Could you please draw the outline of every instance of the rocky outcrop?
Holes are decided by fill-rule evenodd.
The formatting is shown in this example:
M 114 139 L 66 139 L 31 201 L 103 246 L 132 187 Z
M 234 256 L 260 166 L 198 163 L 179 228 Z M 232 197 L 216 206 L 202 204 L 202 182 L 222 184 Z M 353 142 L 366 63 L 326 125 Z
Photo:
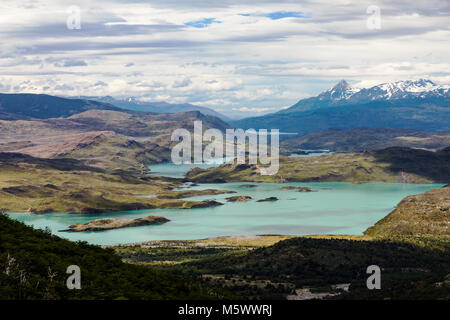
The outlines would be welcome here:
M 230 202 L 240 202 L 252 200 L 252 197 L 248 196 L 234 196 L 226 198 L 227 201 Z
M 276 197 L 268 197 L 268 198 L 257 200 L 257 202 L 268 202 L 276 201 L 280 200 Z
M 193 197 L 198 196 L 212 195 L 236 193 L 236 191 L 224 190 L 210 189 L 206 189 L 204 190 L 189 190 L 173 191 L 166 193 L 158 195 L 158 198 L 163 199 L 180 199 Z
M 214 207 L 223 205 L 223 203 L 213 200 L 207 200 L 207 201 L 200 202 L 202 203 L 192 205 L 190 208 L 201 208 Z
M 295 190 L 299 192 L 312 192 L 313 190 L 311 188 L 307 187 L 302 187 L 290 186 L 286 186 L 281 188 L 283 190 Z
M 131 220 L 127 220 L 111 218 L 100 219 L 94 220 L 84 224 L 76 224 L 69 226 L 69 229 L 62 230 L 60 231 L 67 232 L 72 232 L 95 231 L 102 231 L 122 228 L 142 226 L 163 223 L 171 221 L 163 217 L 153 216 L 147 216 L 147 217 Z

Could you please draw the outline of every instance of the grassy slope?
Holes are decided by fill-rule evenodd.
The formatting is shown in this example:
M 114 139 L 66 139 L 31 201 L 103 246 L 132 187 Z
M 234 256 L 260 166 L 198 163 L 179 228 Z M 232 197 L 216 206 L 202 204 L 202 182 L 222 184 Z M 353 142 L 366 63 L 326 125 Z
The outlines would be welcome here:
M 365 235 L 379 239 L 392 239 L 402 241 L 411 241 L 423 244 L 445 244 L 450 249 L 450 185 L 443 188 L 431 190 L 422 194 L 409 196 L 403 199 L 391 213 L 371 227 L 365 231 Z
M 96 166 L 106 170 L 140 173 L 148 171 L 146 164 L 170 160 L 171 133 L 176 129 L 184 128 L 192 131 L 194 121 L 202 120 L 204 130 L 214 127 L 224 131 L 229 125 L 219 119 L 211 116 L 206 116 L 197 111 L 184 112 L 176 114 L 155 114 L 131 111 L 123 112 L 108 110 L 90 110 L 65 118 L 46 119 L 31 121 L 0 121 L 0 152 L 10 152 L 21 153 L 42 158 L 75 158 L 83 161 L 91 166 Z
M 450 148 L 435 152 L 405 148 L 390 148 L 382 150 L 360 153 L 355 153 L 324 155 L 319 157 L 299 158 L 280 157 L 279 170 L 277 174 L 269 176 L 261 176 L 256 165 L 237 165 L 228 163 L 218 167 L 204 170 L 194 169 L 189 172 L 186 177 L 194 182 L 229 182 L 233 181 L 274 182 L 306 182 L 327 181 L 368 182 L 372 181 L 389 182 L 405 182 L 424 183 L 439 182 L 446 183 L 450 181 Z
M 146 177 L 140 178 L 131 176 L 105 173 L 98 169 L 88 167 L 75 160 L 63 159 L 59 160 L 39 159 L 13 154 L 0 154 L 0 207 L 4 211 L 28 211 L 36 213 L 58 212 L 86 213 L 158 208 L 190 208 L 204 205 L 204 202 L 198 202 L 166 199 L 137 197 L 137 195 L 171 195 L 171 189 L 177 186 L 179 182 L 168 179 L 162 179 L 155 177 Z
M 196 182 L 224 182 L 241 181 L 262 182 L 329 181 L 368 181 L 375 179 L 382 181 L 396 181 L 396 176 L 385 173 L 384 169 L 388 164 L 374 164 L 374 158 L 368 155 L 356 154 L 334 154 L 321 156 L 317 158 L 296 158 L 280 157 L 280 164 L 278 174 L 267 176 L 262 176 L 255 165 L 245 165 L 225 164 L 218 167 L 205 170 L 195 169 L 191 170 L 185 177 Z
M 147 141 L 139 142 L 118 136 L 109 136 L 103 135 L 87 146 L 82 148 L 78 148 L 68 153 L 60 155 L 58 158 L 71 158 L 80 160 L 88 165 L 110 170 L 114 172 L 124 172 L 141 174 L 150 171 L 145 164 L 157 163 L 170 160 L 170 149 L 158 145 Z
M 115 255 L 113 251 L 84 243 L 76 243 L 53 236 L 43 231 L 33 229 L 23 224 L 9 219 L 5 215 L 0 215 L 0 299 L 132 299 L 211 299 L 212 295 L 188 279 L 162 272 L 154 271 L 144 267 L 123 263 L 119 256 Z M 68 290 L 65 283 L 67 278 L 66 270 L 69 265 L 78 265 L 81 270 L 81 290 Z

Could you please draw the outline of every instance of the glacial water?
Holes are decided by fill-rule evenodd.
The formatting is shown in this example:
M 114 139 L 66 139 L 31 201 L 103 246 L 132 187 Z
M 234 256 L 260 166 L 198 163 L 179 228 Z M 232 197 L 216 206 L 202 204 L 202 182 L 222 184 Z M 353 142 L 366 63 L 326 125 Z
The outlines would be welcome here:
M 444 185 L 437 184 L 368 183 L 364 184 L 338 183 L 240 183 L 202 184 L 192 187 L 187 185 L 183 188 L 200 189 L 210 188 L 236 191 L 236 194 L 229 194 L 188 198 L 194 200 L 214 200 L 222 202 L 223 206 L 193 209 L 158 209 L 96 214 L 76 214 L 58 213 L 39 215 L 20 213 L 8 213 L 13 218 L 38 228 L 48 227 L 54 234 L 73 240 L 80 240 L 95 244 L 115 244 L 154 240 L 180 240 L 199 239 L 219 236 L 236 235 L 278 234 L 295 235 L 320 234 L 359 234 L 389 213 L 401 199 L 408 195 L 421 193 Z M 96 219 L 111 217 L 115 218 L 132 219 L 150 215 L 164 216 L 172 221 L 164 224 L 95 232 L 70 233 L 58 232 L 72 224 L 83 223 Z M 168 176 L 182 177 L 190 165 L 177 166 L 170 163 L 150 167 L 154 171 Z M 233 203 L 227 202 L 224 198 L 236 195 L 250 195 L 254 200 Z M 315 192 L 298 192 L 294 190 L 282 190 L 281 188 L 289 185 L 310 187 Z M 277 197 L 280 201 L 268 202 L 255 202 L 268 197 Z M 252 188 L 241 187 L 245 184 L 252 184 L 256 186 Z
M 217 166 L 235 158 L 216 158 L 214 159 L 208 159 L 203 163 L 197 164 L 199 163 L 185 164 L 178 165 L 171 163 L 164 163 L 152 165 L 149 166 L 152 175 L 169 177 L 176 178 L 184 178 L 185 175 L 190 169 L 197 168 L 205 169 Z
M 335 152 L 325 151 L 314 151 L 304 150 L 310 152 L 306 154 L 296 154 L 294 153 L 289 155 L 290 158 L 303 157 L 312 157 L 324 155 L 329 155 L 334 153 Z

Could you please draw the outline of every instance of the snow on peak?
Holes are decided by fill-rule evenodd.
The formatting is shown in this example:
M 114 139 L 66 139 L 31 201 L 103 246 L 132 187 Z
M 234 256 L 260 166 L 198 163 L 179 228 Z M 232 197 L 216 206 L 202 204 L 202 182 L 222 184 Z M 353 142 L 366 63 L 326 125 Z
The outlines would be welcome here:
M 378 85 L 379 88 L 385 91 L 390 95 L 391 95 L 397 92 L 419 92 L 430 91 L 439 87 L 436 84 L 430 80 L 424 79 L 420 79 L 416 81 L 407 80 L 405 81 L 400 81 L 388 83 L 383 83 L 385 84 Z
M 337 100 L 347 99 L 353 95 L 355 93 L 359 91 L 359 89 L 353 88 L 350 85 L 347 81 L 343 80 L 340 80 L 336 85 L 320 94 L 319 97 L 322 100 L 326 99 Z
M 343 80 L 340 81 L 334 86 L 328 90 L 323 92 L 319 96 L 319 100 L 331 100 L 335 101 L 346 100 L 368 100 L 370 101 L 384 99 L 388 100 L 393 99 L 425 97 L 432 95 L 449 95 L 449 86 L 440 86 L 428 79 L 420 79 L 418 80 L 408 80 L 384 83 L 367 88 L 357 88 L 351 87 L 347 81 Z

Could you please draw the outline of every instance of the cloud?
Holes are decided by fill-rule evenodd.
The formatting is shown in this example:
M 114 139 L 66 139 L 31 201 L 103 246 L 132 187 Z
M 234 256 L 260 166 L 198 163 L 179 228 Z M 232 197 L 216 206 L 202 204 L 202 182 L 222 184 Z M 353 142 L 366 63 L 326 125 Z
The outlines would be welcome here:
M 147 88 L 157 89 L 164 88 L 165 86 L 165 84 L 161 82 L 157 81 L 152 81 L 154 82 L 149 83 L 145 81 L 144 81 L 136 84 L 136 87 Z
M 193 82 L 190 79 L 186 78 L 182 80 L 179 80 L 175 81 L 172 87 L 175 88 L 182 88 L 187 87 Z
M 0 84 L 0 90 L 7 92 L 10 90 L 11 86 L 6 84 L 7 85 L 5 85 L 1 83 Z
M 108 84 L 102 81 L 97 81 L 94 85 L 94 87 L 107 87 L 108 85 Z
M 83 60 L 67 60 L 63 63 L 62 67 L 68 67 L 83 66 L 87 66 L 88 64 Z M 55 64 L 55 66 L 62 66 L 59 64 Z
M 62 85 L 58 85 L 54 87 L 54 90 L 59 91 L 73 91 L 74 89 L 74 87 L 64 84 Z
M 375 3 L 381 8 L 381 30 L 367 29 L 367 7 L 373 4 L 372 0 L 353 1 L 337 0 L 331 4 L 324 1 L 272 0 L 201 0 L 195 1 L 173 0 L 130 0 L 125 2 L 118 0 L 78 0 L 77 4 L 81 10 L 81 30 L 68 30 L 66 24 L 68 6 L 73 4 L 73 0 L 18 0 L 0 3 L 0 36 L 2 40 L 0 55 L 0 89 L 4 92 L 28 92 L 64 95 L 100 95 L 144 97 L 150 101 L 165 100 L 178 103 L 191 102 L 240 114 L 251 113 L 263 114 L 293 104 L 302 98 L 317 94 L 341 79 L 348 79 L 351 83 L 364 82 L 378 83 L 413 78 L 430 78 L 438 82 L 449 82 L 450 35 L 449 25 L 450 7 L 449 0 L 415 1 L 413 6 L 402 0 L 379 0 Z
M 232 108 L 233 111 L 248 112 L 256 112 L 258 113 L 272 111 L 279 110 L 279 108 L 256 108 L 243 107 L 239 108 Z

